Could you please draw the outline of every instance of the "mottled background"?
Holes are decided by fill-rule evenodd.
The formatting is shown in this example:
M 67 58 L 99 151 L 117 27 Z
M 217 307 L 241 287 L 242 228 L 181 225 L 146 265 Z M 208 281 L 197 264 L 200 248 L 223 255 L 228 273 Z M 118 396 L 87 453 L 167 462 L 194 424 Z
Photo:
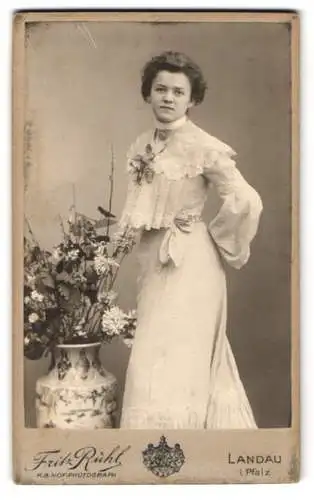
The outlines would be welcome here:
M 114 147 L 116 168 L 113 212 L 120 215 L 126 191 L 125 156 L 127 148 L 136 135 L 151 125 L 150 109 L 142 100 L 139 92 L 141 67 L 150 57 L 165 49 L 184 51 L 199 63 L 210 86 L 204 103 L 192 111 L 191 117 L 197 124 L 233 147 L 238 153 L 238 168 L 262 196 L 264 209 L 259 232 L 252 246 L 252 256 L 247 266 L 240 271 L 228 270 L 228 298 L 229 302 L 228 333 L 244 384 L 260 427 L 285 427 L 290 425 L 290 279 L 291 228 L 290 85 L 290 34 L 288 24 L 258 23 L 192 23 L 61 22 L 29 24 L 27 40 L 25 166 L 25 212 L 41 245 L 51 246 L 61 237 L 58 216 L 66 217 L 75 185 L 77 209 L 92 217 L 97 216 L 96 207 L 107 200 L 111 143 Z M 35 426 L 34 401 L 36 379 L 46 371 L 48 360 L 25 361 L 25 419 L 27 426 Z M 120 388 L 119 403 L 122 395 L 129 351 L 119 340 L 102 349 L 102 358 L 106 368 L 117 376 Z M 135 260 L 133 255 L 126 260 L 117 283 L 120 305 L 126 308 L 135 308 L 136 278 Z M 210 219 L 214 203 L 209 199 L 204 215 L 206 221 Z

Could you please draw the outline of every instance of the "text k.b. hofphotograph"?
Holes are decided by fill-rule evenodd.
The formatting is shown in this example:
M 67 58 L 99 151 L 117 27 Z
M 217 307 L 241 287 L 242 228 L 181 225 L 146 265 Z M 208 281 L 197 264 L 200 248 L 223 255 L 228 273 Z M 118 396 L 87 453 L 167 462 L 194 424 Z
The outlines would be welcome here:
M 274 483 L 299 481 L 299 356 L 298 149 L 298 56 L 299 18 L 297 13 L 101 12 L 16 13 L 13 22 L 13 66 L 14 302 L 13 306 L 14 448 L 14 477 L 18 483 L 49 484 Z

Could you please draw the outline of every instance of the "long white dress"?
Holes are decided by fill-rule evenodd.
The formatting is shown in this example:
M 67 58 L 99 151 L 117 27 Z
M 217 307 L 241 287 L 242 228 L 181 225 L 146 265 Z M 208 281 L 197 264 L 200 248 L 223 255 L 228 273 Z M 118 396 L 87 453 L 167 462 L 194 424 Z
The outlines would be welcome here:
M 245 180 L 235 165 L 233 149 L 204 131 L 188 119 L 178 128 L 173 130 L 164 148 L 158 150 L 149 165 L 151 175 L 143 176 L 139 183 L 133 169 L 140 158 L 145 158 L 146 144 L 154 145 L 153 130 L 143 133 L 131 147 L 128 156 L 129 185 L 126 202 L 120 222 L 122 228 L 139 228 L 141 236 L 138 248 L 139 275 L 137 308 L 138 322 L 127 372 L 120 427 L 135 429 L 207 429 L 256 428 L 255 419 L 244 389 L 226 333 L 227 302 L 225 272 L 222 263 L 223 259 L 236 268 L 242 267 L 249 259 L 251 242 L 256 233 L 262 208 L 260 196 Z M 219 212 L 207 227 L 201 217 L 210 185 L 215 187 L 222 201 Z

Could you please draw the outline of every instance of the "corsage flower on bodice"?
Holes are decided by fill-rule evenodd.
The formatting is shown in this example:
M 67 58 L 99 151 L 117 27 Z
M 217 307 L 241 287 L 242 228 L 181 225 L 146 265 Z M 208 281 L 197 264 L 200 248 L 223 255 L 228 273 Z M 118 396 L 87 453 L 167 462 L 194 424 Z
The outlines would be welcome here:
M 153 181 L 153 178 L 155 173 L 153 164 L 155 160 L 157 152 L 154 152 L 152 145 L 149 143 L 146 145 L 143 153 L 137 153 L 133 158 L 129 160 L 129 171 L 132 175 L 137 184 L 141 185 L 143 180 L 149 183 Z M 161 151 L 166 147 L 165 145 Z
M 231 147 L 205 132 L 188 119 L 180 128 L 172 131 L 165 142 L 154 142 L 154 129 L 140 135 L 130 149 L 127 156 L 127 170 L 129 176 L 127 198 L 120 221 L 120 226 L 147 230 L 164 228 L 177 229 L 179 220 L 182 227 L 190 227 L 191 223 L 200 219 L 208 192 L 208 185 L 214 185 L 222 201 L 222 208 L 209 226 L 209 230 L 223 254 L 232 265 L 239 267 L 245 263 L 249 256 L 248 244 L 255 235 L 262 204 L 259 195 L 245 180 L 236 167 L 233 157 L 235 153 Z

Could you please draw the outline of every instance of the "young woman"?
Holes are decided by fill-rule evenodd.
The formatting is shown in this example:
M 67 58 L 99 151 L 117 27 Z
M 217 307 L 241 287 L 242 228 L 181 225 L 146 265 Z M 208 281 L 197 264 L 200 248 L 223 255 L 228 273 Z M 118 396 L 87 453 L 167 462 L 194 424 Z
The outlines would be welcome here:
M 256 233 L 262 208 L 261 199 L 236 168 L 233 149 L 204 131 L 190 120 L 189 113 L 192 107 L 202 102 L 206 87 L 200 68 L 183 53 L 165 52 L 149 61 L 143 69 L 141 90 L 144 100 L 151 106 L 155 121 L 155 127 L 139 136 L 130 149 L 128 155 L 128 169 L 129 181 L 127 198 L 120 222 L 121 227 L 141 230 L 138 251 L 139 264 L 138 322 L 128 368 L 120 427 L 125 428 L 156 428 L 213 429 L 256 428 L 255 420 L 238 372 L 236 364 L 226 333 L 227 301 L 224 261 L 238 270 L 249 260 L 250 244 Z M 219 211 L 207 228 L 201 217 L 209 186 L 216 188 L 222 203 Z

